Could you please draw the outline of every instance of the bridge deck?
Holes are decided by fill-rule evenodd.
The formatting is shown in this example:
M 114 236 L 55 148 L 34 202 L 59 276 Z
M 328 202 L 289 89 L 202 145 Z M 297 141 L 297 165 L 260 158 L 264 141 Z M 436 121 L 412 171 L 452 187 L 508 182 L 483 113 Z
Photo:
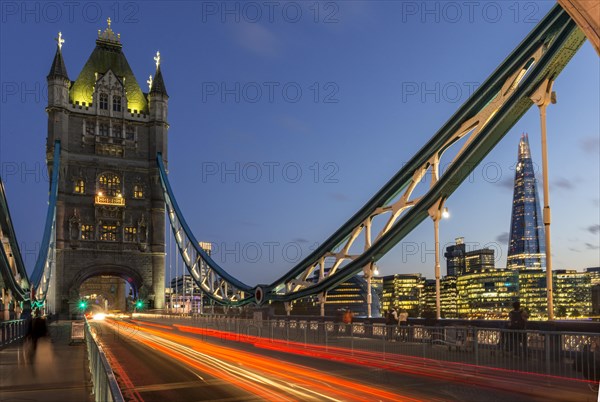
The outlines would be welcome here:
M 40 341 L 33 362 L 26 361 L 23 344 L 19 343 L 0 350 L 0 401 L 24 400 L 39 401 L 84 402 L 93 400 L 91 393 L 92 389 L 85 343 L 69 345 L 70 339 L 70 320 L 49 324 L 49 337 Z

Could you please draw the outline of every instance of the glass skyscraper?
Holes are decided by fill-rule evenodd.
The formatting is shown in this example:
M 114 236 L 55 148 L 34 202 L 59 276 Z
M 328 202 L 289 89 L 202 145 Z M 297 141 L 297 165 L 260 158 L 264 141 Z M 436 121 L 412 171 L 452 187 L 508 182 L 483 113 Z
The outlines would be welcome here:
M 510 234 L 508 249 L 507 268 L 512 269 L 540 269 L 545 268 L 545 235 L 537 188 L 537 184 L 529 146 L 528 138 L 525 133 L 521 138 L 519 145 L 518 162 L 516 166 Z

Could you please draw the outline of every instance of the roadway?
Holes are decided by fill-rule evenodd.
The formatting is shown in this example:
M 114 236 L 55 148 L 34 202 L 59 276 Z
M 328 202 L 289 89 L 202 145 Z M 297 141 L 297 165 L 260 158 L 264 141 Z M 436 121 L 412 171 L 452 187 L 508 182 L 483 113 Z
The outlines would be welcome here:
M 585 384 L 556 380 L 552 383 L 517 373 L 476 372 L 467 367 L 448 365 L 427 366 L 422 361 L 401 356 L 388 356 L 384 362 L 380 355 L 337 348 L 322 349 L 253 339 L 248 341 L 242 339 L 210 336 L 192 327 L 136 321 L 107 320 L 90 322 L 108 357 L 124 395 L 127 401 L 194 401 L 198 400 L 233 401 L 267 400 L 272 401 L 300 400 L 383 401 L 391 400 L 464 401 L 596 401 L 597 396 Z

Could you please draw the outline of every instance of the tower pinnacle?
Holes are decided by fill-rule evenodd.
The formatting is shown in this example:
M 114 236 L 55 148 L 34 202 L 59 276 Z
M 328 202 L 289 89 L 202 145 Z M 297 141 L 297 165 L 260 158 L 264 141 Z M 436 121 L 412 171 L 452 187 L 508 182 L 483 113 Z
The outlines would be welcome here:
M 157 50 L 156 55 L 154 58 L 156 65 L 157 70 L 159 69 L 160 63 L 160 52 L 158 51 Z
M 63 78 L 67 80 L 69 79 L 62 55 L 61 49 L 62 45 L 65 41 L 62 37 L 62 33 L 59 31 L 58 36 L 55 40 L 57 43 L 57 47 L 56 51 L 55 56 L 52 63 L 51 69 L 47 77 L 48 79 L 52 78 L 59 77 Z
M 62 48 L 62 44 L 63 45 L 65 41 L 62 37 L 62 33 L 60 31 L 57 38 L 55 38 L 55 41 L 57 41 L 59 52 Z
M 161 56 L 158 50 L 154 58 L 156 65 L 156 73 L 153 81 L 152 78 L 147 81 L 150 86 L 150 94 L 160 94 L 164 95 L 168 97 L 161 70 L 160 66 Z

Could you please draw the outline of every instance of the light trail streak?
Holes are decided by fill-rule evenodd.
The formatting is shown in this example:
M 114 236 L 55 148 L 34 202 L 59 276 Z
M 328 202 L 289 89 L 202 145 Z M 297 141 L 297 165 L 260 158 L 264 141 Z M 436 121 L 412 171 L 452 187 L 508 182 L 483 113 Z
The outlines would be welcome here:
M 181 331 L 252 344 L 256 347 L 287 353 L 298 354 L 324 359 L 332 359 L 354 364 L 366 364 L 365 358 L 372 362 L 372 367 L 396 371 L 400 371 L 401 366 L 409 367 L 408 373 L 423 375 L 435 378 L 461 382 L 473 385 L 471 376 L 475 376 L 479 379 L 486 378 L 497 382 L 499 374 L 526 376 L 531 377 L 532 381 L 551 380 L 567 383 L 571 382 L 578 383 L 597 383 L 592 380 L 562 377 L 554 375 L 484 366 L 467 363 L 435 360 L 435 359 L 391 353 L 386 354 L 384 363 L 381 353 L 340 347 L 309 344 L 286 340 L 282 340 L 232 333 L 214 329 L 209 329 L 173 324 L 173 326 Z M 434 370 L 440 371 L 437 375 L 432 374 Z M 449 373 L 448 367 L 455 367 Z M 438 370 L 441 363 L 443 371 Z M 467 380 L 462 380 L 464 376 L 468 376 Z M 506 381 L 513 381 L 512 377 Z
M 236 386 L 259 396 L 263 399 L 281 401 L 291 399 L 286 395 L 291 395 L 293 400 L 352 400 L 356 401 L 391 400 L 417 401 L 417 399 L 365 385 L 312 369 L 247 352 L 207 343 L 194 338 L 152 328 L 136 327 L 140 331 L 131 335 L 141 342 L 185 364 L 231 383 Z M 121 325 L 133 327 L 130 323 L 118 323 Z

